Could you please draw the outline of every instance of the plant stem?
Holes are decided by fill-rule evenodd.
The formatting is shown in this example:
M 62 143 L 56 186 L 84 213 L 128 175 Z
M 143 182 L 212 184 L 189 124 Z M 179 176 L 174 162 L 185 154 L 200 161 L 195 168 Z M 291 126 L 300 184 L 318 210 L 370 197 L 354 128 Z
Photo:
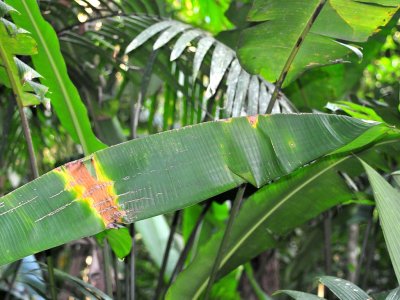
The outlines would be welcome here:
M 0 57 L 2 58 L 3 64 L 7 74 L 15 99 L 17 103 L 19 114 L 21 119 L 21 123 L 27 145 L 30 164 L 33 179 L 39 178 L 39 173 L 34 149 L 31 134 L 28 120 L 25 113 L 22 99 L 24 91 L 22 86 L 17 67 L 14 60 L 14 56 L 8 52 L 3 43 L 0 43 Z M 53 265 L 53 260 L 51 256 L 47 256 L 48 271 L 49 277 L 49 286 L 51 298 L 55 300 L 57 299 L 55 285 Z M 0 30 L 3 34 L 7 33 L 4 25 L 0 24 Z M 17 278 L 14 276 L 14 280 Z
M 275 88 L 271 97 L 271 99 L 267 108 L 267 114 L 271 113 L 277 99 L 280 90 L 285 80 L 291 66 L 298 52 L 306 37 L 317 18 L 325 4 L 328 0 L 320 0 L 318 4 L 303 30 L 298 39 L 292 50 L 276 83 L 275 84 Z
M 141 88 L 138 97 L 136 105 L 132 104 L 131 121 L 131 138 L 133 139 L 137 138 L 137 131 L 140 113 L 140 110 L 147 93 L 147 90 L 151 76 L 153 67 L 158 51 L 159 50 L 154 50 L 156 51 L 152 51 L 148 62 L 144 71 L 143 78 L 141 84 Z
M 255 278 L 252 266 L 250 262 L 249 262 L 244 265 L 245 273 L 246 274 L 250 284 L 258 300 L 272 300 L 272 298 L 267 295 L 262 289 Z
M 361 252 L 359 258 L 359 259 L 355 273 L 354 280 L 354 284 L 358 284 L 359 279 L 361 270 L 361 266 L 362 266 L 366 255 L 369 238 L 371 232 L 373 221 L 373 208 L 371 208 L 371 215 L 369 219 L 368 220 L 367 226 L 364 235 L 364 237 Z
M 115 281 L 116 299 L 119 300 L 123 299 L 122 298 L 121 293 L 121 285 L 119 280 L 118 263 L 118 257 L 115 255 L 112 256 L 113 261 L 113 265 Z
M 207 286 L 204 299 L 207 300 L 210 296 L 212 287 L 217 275 L 221 262 L 223 256 L 226 251 L 227 245 L 233 225 L 233 224 L 242 202 L 244 193 L 246 188 L 246 184 L 242 184 L 239 188 L 236 195 L 230 214 L 226 228 L 216 257 L 214 263 Z
M 331 239 L 332 233 L 332 216 L 330 211 L 327 211 L 327 212 L 323 214 L 324 220 L 323 219 L 324 240 L 324 250 L 325 270 L 325 274 L 327 275 L 331 275 L 332 269 L 331 263 L 332 255 Z
M 164 252 L 161 268 L 159 273 L 157 286 L 155 294 L 154 299 L 155 300 L 159 299 L 162 291 L 162 286 L 163 286 L 165 270 L 167 266 L 169 256 L 171 247 L 173 242 L 178 223 L 181 216 L 181 210 L 175 212 L 173 218 L 170 229 L 170 232 L 167 243 L 166 248 Z
M 9 286 L 8 291 L 4 300 L 9 300 L 12 295 L 12 289 L 17 277 L 20 267 L 22 263 L 22 260 L 21 260 L 14 262 L 15 266 L 15 269 L 13 273 L 13 275 L 9 284 Z M 3 279 L 1 280 L 5 279 L 4 273 L 1 279 Z M 4 275 L 4 278 L 3 277 Z
M 3 43 L 0 43 L 0 57 L 1 57 L 10 82 L 11 87 L 16 100 L 23 130 L 28 149 L 29 158 L 32 174 L 33 179 L 39 177 L 39 174 L 31 135 L 28 121 L 24 110 L 22 98 L 23 92 L 23 88 L 19 76 L 17 67 L 14 60 L 14 56 L 8 52 Z M 5 27 L 1 23 L 0 30 L 2 31 L 6 31 Z
M 127 259 L 127 261 L 125 269 L 125 284 L 126 290 L 125 295 L 127 300 L 134 300 L 135 298 L 135 250 L 136 246 L 135 237 L 135 230 L 134 223 L 132 223 L 129 227 L 130 234 L 132 238 L 132 248 L 130 253 Z
M 192 247 L 198 232 L 201 224 L 207 212 L 211 205 L 211 201 L 208 201 L 203 208 L 203 209 L 197 220 L 195 225 L 180 256 L 168 283 L 166 290 L 167 290 L 175 279 L 177 275 L 182 269 L 190 250 Z M 160 298 L 164 298 L 162 296 L 162 294 Z
M 367 288 L 370 270 L 372 265 L 376 246 L 377 233 L 379 230 L 379 221 L 377 221 L 372 228 L 371 237 L 369 243 L 367 247 L 368 251 L 366 258 L 365 268 L 364 273 L 364 277 L 361 286 L 363 289 Z
M 103 250 L 104 272 L 105 276 L 104 276 L 106 292 L 108 295 L 112 297 L 113 295 L 112 285 L 112 281 L 110 271 L 112 267 L 112 257 L 110 252 L 110 248 L 107 239 L 105 239 L 104 244 Z
M 141 107 L 147 92 L 147 90 L 151 75 L 154 62 L 158 51 L 153 51 L 147 64 L 144 72 L 140 91 L 137 100 L 136 107 L 134 102 L 131 106 L 131 139 L 137 139 L 137 132 Z M 134 222 L 130 226 L 130 230 L 132 238 L 132 249 L 127 260 L 127 268 L 125 269 L 126 287 L 126 295 L 127 299 L 134 300 L 135 296 L 135 233 Z
M 55 283 L 54 267 L 54 263 L 53 256 L 46 251 L 46 256 L 47 268 L 48 272 L 49 286 L 51 298 L 53 300 L 57 300 L 57 295 Z

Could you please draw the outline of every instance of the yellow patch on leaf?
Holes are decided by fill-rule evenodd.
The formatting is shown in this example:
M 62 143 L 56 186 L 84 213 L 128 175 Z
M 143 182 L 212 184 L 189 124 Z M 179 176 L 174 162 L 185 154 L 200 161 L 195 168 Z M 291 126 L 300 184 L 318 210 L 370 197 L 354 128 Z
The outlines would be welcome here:
M 122 217 L 125 216 L 125 212 L 120 209 L 117 203 L 118 196 L 115 192 L 112 181 L 106 177 L 103 171 L 94 158 L 91 158 L 91 162 L 94 167 L 97 179 L 88 170 L 83 161 L 80 160 L 69 163 L 57 169 L 58 173 L 66 180 L 66 190 L 74 192 L 79 200 L 86 201 L 99 215 L 107 228 L 113 227 L 114 224 L 122 221 Z

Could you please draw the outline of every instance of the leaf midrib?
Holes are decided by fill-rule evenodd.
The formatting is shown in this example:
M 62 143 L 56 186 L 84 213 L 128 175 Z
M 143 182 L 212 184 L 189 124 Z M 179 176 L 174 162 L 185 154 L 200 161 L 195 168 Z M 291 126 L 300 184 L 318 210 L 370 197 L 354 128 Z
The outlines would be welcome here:
M 69 95 L 59 72 L 55 62 L 48 48 L 44 38 L 40 31 L 26 2 L 26 0 L 22 0 L 22 3 L 33 26 L 47 55 L 49 62 L 58 82 L 68 108 L 68 110 L 71 116 L 73 124 L 78 136 L 78 138 L 83 148 L 85 154 L 90 154 L 89 149 L 80 126 L 78 120 L 77 116 L 73 107 L 71 99 Z
M 285 203 L 294 195 L 322 174 L 333 168 L 335 166 L 349 158 L 351 156 L 346 156 L 332 164 L 328 167 L 315 174 L 310 178 L 294 189 L 277 204 L 265 215 L 252 227 L 246 233 L 235 245 L 235 246 L 228 251 L 226 256 L 222 260 L 220 268 L 229 260 L 234 253 L 244 242 L 265 220 L 269 217 L 280 207 Z M 198 299 L 208 281 L 208 277 L 207 279 L 198 290 L 193 299 Z
M 322 174 L 326 172 L 341 163 L 350 158 L 353 155 L 347 155 L 326 168 L 317 173 L 292 191 L 279 203 L 274 207 L 262 218 L 238 241 L 233 248 L 228 251 L 226 256 L 222 259 L 221 263 L 220 268 L 230 259 L 235 252 L 254 231 L 274 212 L 294 195 Z M 194 295 L 193 299 L 198 299 L 201 294 L 206 286 L 208 280 L 208 276 L 207 278 Z M 376 146 L 381 146 L 387 144 L 398 142 L 398 138 L 394 140 L 391 140 L 382 142 L 375 145 Z

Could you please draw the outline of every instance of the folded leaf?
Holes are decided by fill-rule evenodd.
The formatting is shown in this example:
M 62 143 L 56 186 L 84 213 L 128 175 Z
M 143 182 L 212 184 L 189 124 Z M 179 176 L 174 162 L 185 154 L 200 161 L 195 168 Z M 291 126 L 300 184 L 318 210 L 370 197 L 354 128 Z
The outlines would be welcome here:
M 113 146 L 80 160 L 71 162 L 52 171 L 16 190 L 0 199 L 0 265 L 36 252 L 65 243 L 78 238 L 95 234 L 118 223 L 129 223 L 189 206 L 231 189 L 245 182 L 261 187 L 272 180 L 290 173 L 296 169 L 321 157 L 344 148 L 351 150 L 361 147 L 375 139 L 385 134 L 389 129 L 385 124 L 371 123 L 343 116 L 319 114 L 288 114 L 231 119 L 201 124 L 150 136 Z

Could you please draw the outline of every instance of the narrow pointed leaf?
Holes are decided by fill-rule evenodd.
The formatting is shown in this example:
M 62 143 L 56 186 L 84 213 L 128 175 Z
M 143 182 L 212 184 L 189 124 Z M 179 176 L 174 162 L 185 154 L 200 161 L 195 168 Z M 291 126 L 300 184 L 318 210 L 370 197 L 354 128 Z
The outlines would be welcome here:
M 211 98 L 215 93 L 222 79 L 234 56 L 233 52 L 225 46 L 221 44 L 217 44 L 217 45 L 213 52 L 211 64 L 210 77 L 210 82 L 206 92 L 206 99 Z
M 161 31 L 162 31 L 175 24 L 175 22 L 173 21 L 167 20 L 169 21 L 163 21 L 155 24 L 151 26 L 142 32 L 135 38 L 133 39 L 127 47 L 125 51 L 126 54 L 129 53 L 137 48 L 143 44 L 149 39 L 153 37 L 153 36 Z
M 340 278 L 328 276 L 323 276 L 318 280 L 327 287 L 341 300 L 372 300 L 372 298 L 364 291 L 356 285 L 349 281 Z
M 260 113 L 264 114 L 265 113 L 266 113 L 268 105 L 270 101 L 271 97 L 272 94 L 267 92 L 267 90 L 266 86 L 262 84 L 261 86 L 260 84 L 260 94 L 259 109 Z
M 38 72 L 28 65 L 16 57 L 14 59 L 16 66 L 17 66 L 19 75 L 23 81 L 29 81 L 33 79 L 42 77 Z
M 246 97 L 247 91 L 248 86 L 250 81 L 250 76 L 246 71 L 242 69 L 240 74 L 236 88 L 235 94 L 235 98 L 233 106 L 232 117 L 237 117 L 241 115 L 243 104 Z
M 240 73 L 241 71 L 241 67 L 239 62 L 236 58 L 232 63 L 228 74 L 227 81 L 227 96 L 226 111 L 228 116 L 232 115 L 233 107 L 235 96 L 236 89 L 239 78 Z
M 162 33 L 156 41 L 153 46 L 153 50 L 159 49 L 165 45 L 172 39 L 177 35 L 183 31 L 189 28 L 190 26 L 185 24 L 179 23 L 177 21 L 177 23 L 171 26 L 164 31 Z
M 0 17 L 3 17 L 7 14 L 12 11 L 16 12 L 16 9 L 11 6 L 8 5 L 2 1 L 0 1 Z
M 319 297 L 315 295 L 298 291 L 286 290 L 281 290 L 273 294 L 285 294 L 296 300 L 323 300 L 324 298 Z
M 249 83 L 248 99 L 248 103 L 247 114 L 251 116 L 251 115 L 255 115 L 258 113 L 259 99 L 260 85 L 259 83 L 258 76 L 251 76 L 250 85 Z
M 182 34 L 176 42 L 171 53 L 170 58 L 171 61 L 176 60 L 183 52 L 189 43 L 194 39 L 203 34 L 200 30 L 192 29 Z
M 214 43 L 214 39 L 210 37 L 205 37 L 201 39 L 200 40 L 197 46 L 197 50 L 195 54 L 193 65 L 193 78 L 196 79 L 202 63 L 205 56 L 211 47 Z
M 382 176 L 366 163 L 362 161 L 362 163 L 366 171 L 373 190 L 376 203 L 379 215 L 380 222 L 384 235 L 386 243 L 392 263 L 398 281 L 400 284 L 400 220 L 399 216 L 400 206 L 400 192 L 391 186 Z
M 93 235 L 120 222 L 129 223 L 186 207 L 233 188 L 245 182 L 259 187 L 276 178 L 283 176 L 312 161 L 352 144 L 356 149 L 371 141 L 372 133 L 377 139 L 390 129 L 383 124 L 369 123 L 343 116 L 319 114 L 289 115 L 290 114 L 231 119 L 225 121 L 204 123 L 131 141 L 99 151 L 89 157 L 69 163 L 50 172 L 16 190 L 0 199 L 0 254 L 0 265 L 36 252 L 85 236 Z M 361 139 L 365 135 L 369 135 L 369 139 Z

